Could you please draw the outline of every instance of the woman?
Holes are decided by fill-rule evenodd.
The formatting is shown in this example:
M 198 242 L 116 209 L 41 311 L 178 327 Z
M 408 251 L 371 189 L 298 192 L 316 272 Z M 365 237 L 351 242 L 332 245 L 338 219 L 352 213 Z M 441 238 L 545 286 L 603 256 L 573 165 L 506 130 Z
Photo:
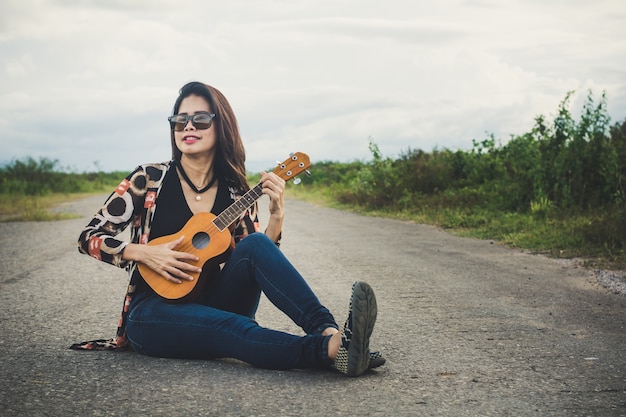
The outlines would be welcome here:
M 306 368 L 333 368 L 349 376 L 359 376 L 369 368 L 382 365 L 385 360 L 378 352 L 369 352 L 369 340 L 376 318 L 376 300 L 370 285 L 357 281 L 353 286 L 348 317 L 343 329 L 339 331 L 333 315 L 322 305 L 304 280 L 279 250 L 284 212 L 284 181 L 274 173 L 261 173 L 262 192 L 269 197 L 269 221 L 264 233 L 259 232 L 256 203 L 233 224 L 232 237 L 235 247 L 226 263 L 203 272 L 211 277 L 199 295 L 191 301 L 175 304 L 166 301 L 147 284 L 137 267 L 139 263 L 158 274 L 158 278 L 179 284 L 200 272 L 195 255 L 176 249 L 184 240 L 183 236 L 162 244 L 146 245 L 150 240 L 177 233 L 195 213 L 211 211 L 216 216 L 249 189 L 246 179 L 245 154 L 234 113 L 225 97 L 217 89 L 198 82 L 191 82 L 182 87 L 170 118 L 172 162 L 141 165 L 122 182 L 79 236 L 79 252 L 126 269 L 131 277 L 116 338 L 73 345 L 73 349 L 111 349 L 131 347 L 137 352 L 158 357 L 211 358 L 232 357 L 259 367 L 275 369 Z M 261 292 L 306 332 L 304 337 L 260 327 L 254 320 Z M 131 242 L 124 242 L 114 237 L 131 225 Z

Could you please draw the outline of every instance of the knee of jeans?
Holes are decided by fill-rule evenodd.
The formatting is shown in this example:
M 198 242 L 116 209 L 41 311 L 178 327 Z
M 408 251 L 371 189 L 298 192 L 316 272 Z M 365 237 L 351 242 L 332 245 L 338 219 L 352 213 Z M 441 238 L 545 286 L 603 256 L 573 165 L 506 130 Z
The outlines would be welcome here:
M 243 239 L 239 242 L 238 247 L 241 246 L 244 248 L 250 247 L 250 249 L 254 248 L 258 248 L 269 244 L 274 245 L 268 237 L 264 233 L 256 232 L 249 235 Z

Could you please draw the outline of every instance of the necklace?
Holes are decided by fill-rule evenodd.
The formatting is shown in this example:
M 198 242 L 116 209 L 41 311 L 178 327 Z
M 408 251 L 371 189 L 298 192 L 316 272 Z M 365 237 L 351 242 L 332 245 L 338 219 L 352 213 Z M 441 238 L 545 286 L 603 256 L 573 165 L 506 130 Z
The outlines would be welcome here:
M 201 201 L 202 198 L 200 194 L 204 193 L 211 188 L 214 184 L 217 178 L 215 175 L 213 177 L 205 187 L 200 188 L 195 186 L 190 179 L 184 170 L 179 160 L 176 164 L 178 169 L 186 183 L 197 193 L 196 198 L 195 196 L 196 201 Z

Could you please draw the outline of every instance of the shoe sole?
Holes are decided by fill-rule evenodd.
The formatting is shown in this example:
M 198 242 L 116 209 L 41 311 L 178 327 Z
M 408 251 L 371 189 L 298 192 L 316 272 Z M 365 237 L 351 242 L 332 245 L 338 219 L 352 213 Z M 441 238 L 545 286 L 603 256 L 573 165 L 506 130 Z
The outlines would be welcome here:
M 362 282 L 358 282 L 353 289 L 352 310 L 352 336 L 348 352 L 348 357 L 347 376 L 358 376 L 364 373 L 369 367 L 370 358 L 369 341 L 377 316 L 377 305 L 375 296 L 372 288 L 366 283 Z

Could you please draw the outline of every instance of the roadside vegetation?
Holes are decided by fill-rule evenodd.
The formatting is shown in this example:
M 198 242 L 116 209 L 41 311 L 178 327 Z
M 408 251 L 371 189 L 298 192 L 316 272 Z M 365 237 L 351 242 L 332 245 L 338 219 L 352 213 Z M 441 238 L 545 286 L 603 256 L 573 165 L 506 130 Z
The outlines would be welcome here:
M 505 245 L 557 257 L 583 259 L 587 266 L 608 269 L 626 269 L 626 121 L 611 124 L 606 109 L 606 98 L 604 93 L 597 102 L 590 91 L 580 117 L 576 119 L 569 113 L 571 92 L 564 98 L 552 120 L 538 115 L 530 132 L 512 136 L 504 143 L 489 134 L 484 140 L 473 140 L 471 150 L 436 149 L 430 152 L 409 148 L 395 158 L 383 156 L 375 142 L 370 140 L 371 161 L 325 162 L 314 163 L 311 177 L 301 176 L 302 184 L 288 187 L 289 195 L 316 203 L 370 215 L 390 217 L 438 226 L 458 235 L 493 240 Z M 110 192 L 127 173 L 113 172 L 72 173 L 61 168 L 57 161 L 27 159 L 13 161 L 0 168 L 0 220 L 55 220 L 63 217 L 48 210 L 53 204 L 95 193 Z M 254 184 L 258 176 L 250 178 Z
M 606 99 L 604 94 L 597 103 L 590 91 L 579 120 L 575 120 L 569 111 L 570 92 L 561 103 L 553 120 L 538 115 L 531 131 L 520 135 L 514 135 L 504 144 L 489 134 L 484 140 L 474 140 L 470 151 L 408 149 L 395 159 L 383 156 L 376 143 L 370 141 L 371 161 L 345 163 L 329 162 L 315 163 L 312 177 L 303 178 L 301 186 L 288 188 L 292 195 L 315 202 L 370 215 L 391 217 L 435 225 L 458 235 L 498 241 L 502 244 L 556 257 L 582 258 L 588 266 L 626 270 L 626 121 L 611 125 L 606 110 Z
M 111 192 L 127 174 L 119 172 L 104 173 L 100 170 L 96 172 L 80 173 L 71 172 L 61 167 L 58 160 L 25 158 L 21 160 L 14 160 L 0 167 L 0 221 L 43 221 L 67 219 L 73 217 L 66 213 L 51 212 L 50 208 L 65 201 L 72 200 L 99 193 Z

